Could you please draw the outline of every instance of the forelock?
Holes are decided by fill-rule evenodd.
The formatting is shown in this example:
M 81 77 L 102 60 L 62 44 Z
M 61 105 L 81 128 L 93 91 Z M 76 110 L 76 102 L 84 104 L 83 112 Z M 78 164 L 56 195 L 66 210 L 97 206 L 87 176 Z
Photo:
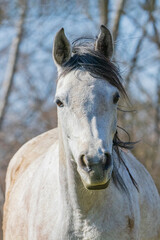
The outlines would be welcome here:
M 67 62 L 63 64 L 62 69 L 62 71 L 59 77 L 60 77 L 64 76 L 72 71 L 80 70 L 84 69 L 82 70 L 89 72 L 92 76 L 96 78 L 96 77 L 101 78 L 105 80 L 115 87 L 121 92 L 124 97 L 128 98 L 124 88 L 122 84 L 122 78 L 118 67 L 114 62 L 107 58 L 101 53 L 95 50 L 94 48 L 94 44 L 95 40 L 90 38 L 79 38 L 72 43 L 72 57 Z

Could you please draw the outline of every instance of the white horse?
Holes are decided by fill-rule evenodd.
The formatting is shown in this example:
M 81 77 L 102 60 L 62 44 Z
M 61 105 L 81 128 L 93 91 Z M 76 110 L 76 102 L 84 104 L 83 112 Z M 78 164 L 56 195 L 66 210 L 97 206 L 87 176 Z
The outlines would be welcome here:
M 119 140 L 117 133 L 117 105 L 120 95 L 126 95 L 120 80 L 120 76 L 117 69 L 110 59 L 113 51 L 112 38 L 109 30 L 101 25 L 101 31 L 95 43 L 80 41 L 76 41 L 71 45 L 65 35 L 63 27 L 57 34 L 54 43 L 53 57 L 58 68 L 58 82 L 55 100 L 58 106 L 58 128 L 45 133 L 33 139 L 27 143 L 18 151 L 9 164 L 6 181 L 6 198 L 4 208 L 4 221 L 3 226 L 4 240 L 92 240 L 160 240 L 160 198 L 152 178 L 144 167 L 133 156 L 127 149 L 128 145 Z

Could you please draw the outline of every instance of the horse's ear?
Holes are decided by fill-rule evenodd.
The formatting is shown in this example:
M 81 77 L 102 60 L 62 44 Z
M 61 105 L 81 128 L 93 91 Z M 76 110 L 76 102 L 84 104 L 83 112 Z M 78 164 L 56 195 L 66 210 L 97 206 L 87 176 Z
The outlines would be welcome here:
M 96 41 L 95 46 L 95 50 L 100 52 L 108 58 L 111 58 L 113 54 L 113 43 L 112 36 L 109 30 L 103 25 L 101 25 L 100 29 L 100 33 L 97 40 Z
M 69 60 L 71 56 L 71 48 L 70 43 L 65 35 L 64 30 L 64 28 L 61 28 L 57 33 L 54 40 L 53 47 L 53 58 L 55 62 L 56 65 L 60 65 L 60 66 Z

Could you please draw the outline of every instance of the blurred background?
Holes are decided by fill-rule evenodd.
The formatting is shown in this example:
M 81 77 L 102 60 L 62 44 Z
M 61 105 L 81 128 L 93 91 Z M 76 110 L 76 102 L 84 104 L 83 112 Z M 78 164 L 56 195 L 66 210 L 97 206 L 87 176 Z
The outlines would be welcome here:
M 114 53 L 114 60 L 120 68 L 121 74 L 124 80 L 124 85 L 133 106 L 129 106 L 121 100 L 119 108 L 124 111 L 118 111 L 119 121 L 118 125 L 124 128 L 129 132 L 132 141 L 140 140 L 133 150 L 134 155 L 144 164 L 151 174 L 160 192 L 160 1 L 152 0 L 137 0 L 133 1 L 125 0 L 117 0 L 113 1 L 109 0 L 43 0 L 0 0 L 0 223 L 2 220 L 2 211 L 4 199 L 5 185 L 5 176 L 8 163 L 10 159 L 22 144 L 33 137 L 57 126 L 56 109 L 54 102 L 54 97 L 56 86 L 56 69 L 53 63 L 52 56 L 52 46 L 55 33 L 63 26 L 67 36 L 71 40 L 81 36 L 96 36 L 99 32 L 99 28 L 101 24 L 106 25 L 112 32 L 115 45 Z M 125 137 L 123 131 L 119 129 L 119 134 Z M 0 239 L 2 239 L 2 233 L 0 229 Z

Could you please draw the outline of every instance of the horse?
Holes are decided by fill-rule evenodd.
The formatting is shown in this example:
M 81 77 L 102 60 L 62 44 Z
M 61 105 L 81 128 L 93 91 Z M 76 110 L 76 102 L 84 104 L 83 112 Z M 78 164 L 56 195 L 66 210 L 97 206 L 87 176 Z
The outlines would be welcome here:
M 120 140 L 117 129 L 117 114 L 118 102 L 120 98 L 128 98 L 122 83 L 122 77 L 116 64 L 112 61 L 113 49 L 113 42 L 111 32 L 102 24 L 98 37 L 94 40 L 81 38 L 71 43 L 66 36 L 63 28 L 56 34 L 53 47 L 53 56 L 58 72 L 57 86 L 55 100 L 58 111 L 58 127 L 42 134 L 23 145 L 11 160 L 7 171 L 3 226 L 4 240 L 113 240 L 160 240 L 160 197 L 151 176 L 145 168 L 132 154 L 129 150 L 131 144 Z

